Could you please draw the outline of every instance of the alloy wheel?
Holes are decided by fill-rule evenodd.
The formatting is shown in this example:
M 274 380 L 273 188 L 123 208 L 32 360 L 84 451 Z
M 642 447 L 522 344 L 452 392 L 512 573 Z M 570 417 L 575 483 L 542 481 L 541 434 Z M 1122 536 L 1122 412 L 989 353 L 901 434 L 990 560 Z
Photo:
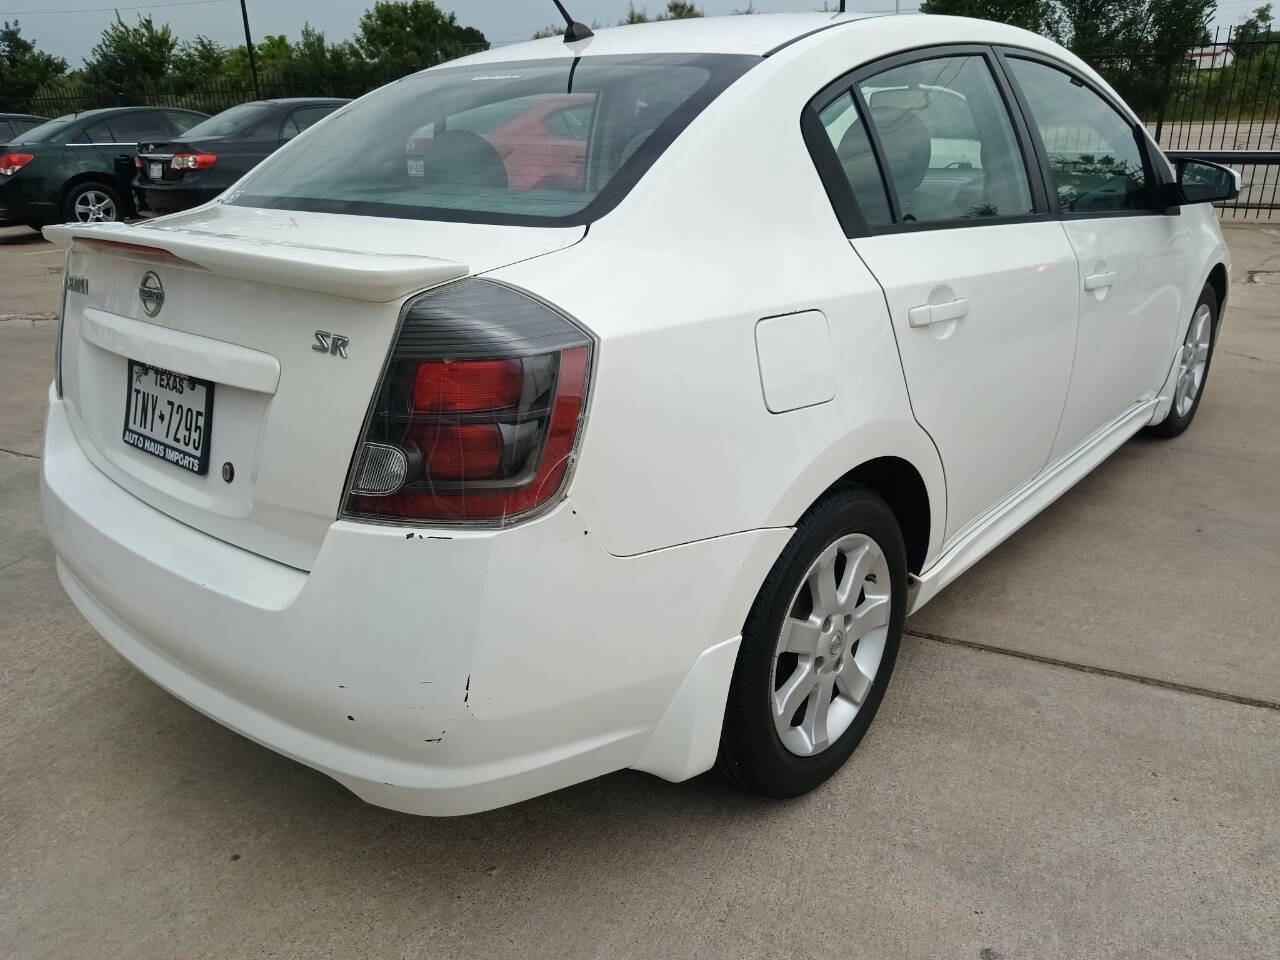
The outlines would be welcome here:
M 891 610 L 891 582 L 888 563 L 880 545 L 864 534 L 849 534 L 828 545 L 812 563 L 792 599 L 777 640 L 774 660 L 772 706 L 775 729 L 785 749 L 798 756 L 813 756 L 829 748 L 848 730 L 872 687 L 884 653 Z
M 89 189 L 78 195 L 74 204 L 74 214 L 77 222 L 83 223 L 104 222 L 114 222 L 117 218 L 116 202 L 107 194 L 99 190 Z
M 1177 417 L 1185 417 L 1193 407 L 1201 389 L 1207 367 L 1213 334 L 1212 312 L 1208 304 L 1203 303 L 1198 306 L 1192 319 L 1181 352 L 1174 396 L 1174 409 Z

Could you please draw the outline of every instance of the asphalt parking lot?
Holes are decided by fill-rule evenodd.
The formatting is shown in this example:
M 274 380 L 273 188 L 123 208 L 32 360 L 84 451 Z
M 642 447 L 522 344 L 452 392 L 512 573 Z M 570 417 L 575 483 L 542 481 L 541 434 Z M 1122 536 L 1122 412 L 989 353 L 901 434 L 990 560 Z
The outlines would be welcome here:
M 187 708 L 134 671 L 88 628 L 62 592 L 39 520 L 38 483 L 45 397 L 51 374 L 61 256 L 26 228 L 0 230 L 0 956 L 5 958 L 474 957 L 827 957 L 856 958 L 1259 957 L 1280 955 L 1280 291 L 1280 227 L 1230 225 L 1225 230 L 1235 258 L 1228 318 L 1196 424 L 1173 442 L 1136 439 L 913 618 L 883 710 L 855 758 L 823 789 L 787 804 L 756 799 L 706 776 L 682 785 L 624 772 L 490 814 L 447 820 L 418 819 L 367 806 L 325 777 L 257 746 Z

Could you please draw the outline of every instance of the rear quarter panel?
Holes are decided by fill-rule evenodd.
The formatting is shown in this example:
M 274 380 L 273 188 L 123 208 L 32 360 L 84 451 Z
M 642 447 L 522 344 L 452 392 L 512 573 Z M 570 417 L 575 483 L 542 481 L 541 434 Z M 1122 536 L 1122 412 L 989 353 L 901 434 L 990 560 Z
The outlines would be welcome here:
M 946 500 L 940 461 L 929 438 L 913 419 L 883 293 L 840 230 L 800 133 L 800 114 L 809 97 L 852 64 L 846 51 L 828 49 L 821 57 L 807 50 L 765 61 L 740 80 L 681 135 L 620 206 L 592 226 L 584 242 L 557 254 L 500 269 L 493 276 L 529 289 L 571 313 L 601 338 L 584 439 L 571 494 L 586 524 L 610 552 L 623 556 L 744 530 L 791 526 L 832 483 L 865 460 L 895 455 L 916 466 L 931 500 L 930 556 L 939 547 Z M 837 374 L 836 396 L 828 402 L 774 415 L 764 404 L 754 330 L 761 318 L 817 309 L 826 315 Z

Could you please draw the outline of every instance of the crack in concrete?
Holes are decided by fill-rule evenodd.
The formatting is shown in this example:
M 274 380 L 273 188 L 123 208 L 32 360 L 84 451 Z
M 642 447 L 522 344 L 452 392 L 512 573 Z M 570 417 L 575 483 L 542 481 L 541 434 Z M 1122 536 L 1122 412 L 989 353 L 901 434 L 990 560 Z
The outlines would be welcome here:
M 28 322 L 33 324 L 39 322 L 45 322 L 57 319 L 57 314 L 49 312 L 33 312 L 31 313 L 18 313 L 6 314 L 0 313 L 0 323 L 7 322 Z
M 17 457 L 39 461 L 42 458 L 38 455 L 33 455 L 6 448 L 0 447 L 0 453 L 6 453 Z
M 1235 356 L 1273 365 L 1280 365 L 1280 361 L 1260 357 L 1253 355 L 1230 350 L 1222 349 L 1222 352 Z
M 1280 712 L 1280 702 L 1258 698 L 1244 696 L 1183 683 L 1089 664 L 1085 664 L 989 644 L 906 629 L 903 634 L 917 638 L 987 653 L 1008 656 L 1046 665 L 1061 667 L 1083 673 L 1130 681 L 1202 697 Z

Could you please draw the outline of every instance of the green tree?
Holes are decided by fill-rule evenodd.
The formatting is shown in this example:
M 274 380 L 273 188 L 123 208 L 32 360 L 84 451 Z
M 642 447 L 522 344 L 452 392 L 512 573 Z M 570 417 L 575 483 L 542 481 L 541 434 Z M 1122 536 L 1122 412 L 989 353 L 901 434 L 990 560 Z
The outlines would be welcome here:
M 657 16 L 656 20 L 667 20 L 693 18 L 701 18 L 704 14 L 694 3 L 687 0 L 669 0 L 666 11 Z
M 452 13 L 446 14 L 431 0 L 379 0 L 361 17 L 354 45 L 382 78 L 399 77 L 478 50 L 487 49 L 488 44 L 482 32 L 474 28 L 460 25 Z
M 1237 58 L 1247 60 L 1266 49 L 1257 42 L 1272 39 L 1273 8 L 1270 2 L 1253 10 L 1252 15 L 1240 24 L 1233 33 L 1233 44 Z
M 186 91 L 222 79 L 229 52 L 220 44 L 203 35 L 197 35 L 194 40 L 181 42 L 174 51 L 169 66 L 171 84 L 180 91 Z
M 532 35 L 532 39 L 542 39 L 560 36 L 563 36 L 566 28 L 561 25 L 551 25 L 538 30 Z
M 1216 12 L 1216 0 L 1148 0 L 1145 4 L 1145 16 L 1142 28 L 1133 38 L 1134 43 L 1151 45 L 1158 51 L 1169 51 L 1176 46 L 1173 55 L 1178 59 L 1182 58 L 1184 47 L 1194 44 L 1205 32 L 1209 22 Z
M 103 91 L 124 92 L 159 84 L 168 74 L 176 43 L 168 24 L 156 28 L 150 16 L 139 15 L 136 27 L 126 24 L 117 12 L 114 22 L 103 31 L 99 43 L 92 48 L 91 55 L 85 62 L 84 72 L 86 83 Z
M 314 29 L 308 23 L 303 26 L 299 41 L 293 45 L 291 57 L 283 73 L 284 78 L 292 81 L 318 85 L 310 93 L 317 95 L 337 95 L 362 81 L 368 67 L 353 44 L 347 41 L 335 43 L 327 42 L 323 33 Z
M 1216 0 L 924 0 L 921 12 L 973 17 L 1011 24 L 1046 35 L 1067 45 L 1085 60 L 1095 64 L 1122 51 L 1130 55 L 1138 55 L 1158 67 L 1170 61 L 1170 56 L 1182 56 L 1178 48 L 1198 43 L 1216 8 Z
M 260 82 L 261 93 L 265 96 L 273 95 L 269 92 L 269 83 L 285 78 L 291 67 L 295 49 L 284 34 L 276 35 L 266 35 L 262 41 L 254 45 L 255 60 Z M 242 44 L 228 51 L 221 79 L 230 84 L 245 88 L 247 96 L 252 94 L 250 86 L 252 76 L 246 46 Z
M 626 16 L 619 24 L 624 25 L 649 22 L 649 18 L 646 9 L 637 10 L 633 2 L 628 5 L 628 12 Z
M 1039 33 L 1054 33 L 1055 13 L 1053 4 L 1045 0 L 925 0 L 920 9 L 923 13 L 957 16 L 972 17 L 1006 23 Z
M 65 60 L 37 49 L 34 42 L 22 37 L 19 23 L 4 21 L 0 31 L 0 110 L 18 111 L 27 109 L 31 97 L 43 86 L 65 75 L 68 66 Z

